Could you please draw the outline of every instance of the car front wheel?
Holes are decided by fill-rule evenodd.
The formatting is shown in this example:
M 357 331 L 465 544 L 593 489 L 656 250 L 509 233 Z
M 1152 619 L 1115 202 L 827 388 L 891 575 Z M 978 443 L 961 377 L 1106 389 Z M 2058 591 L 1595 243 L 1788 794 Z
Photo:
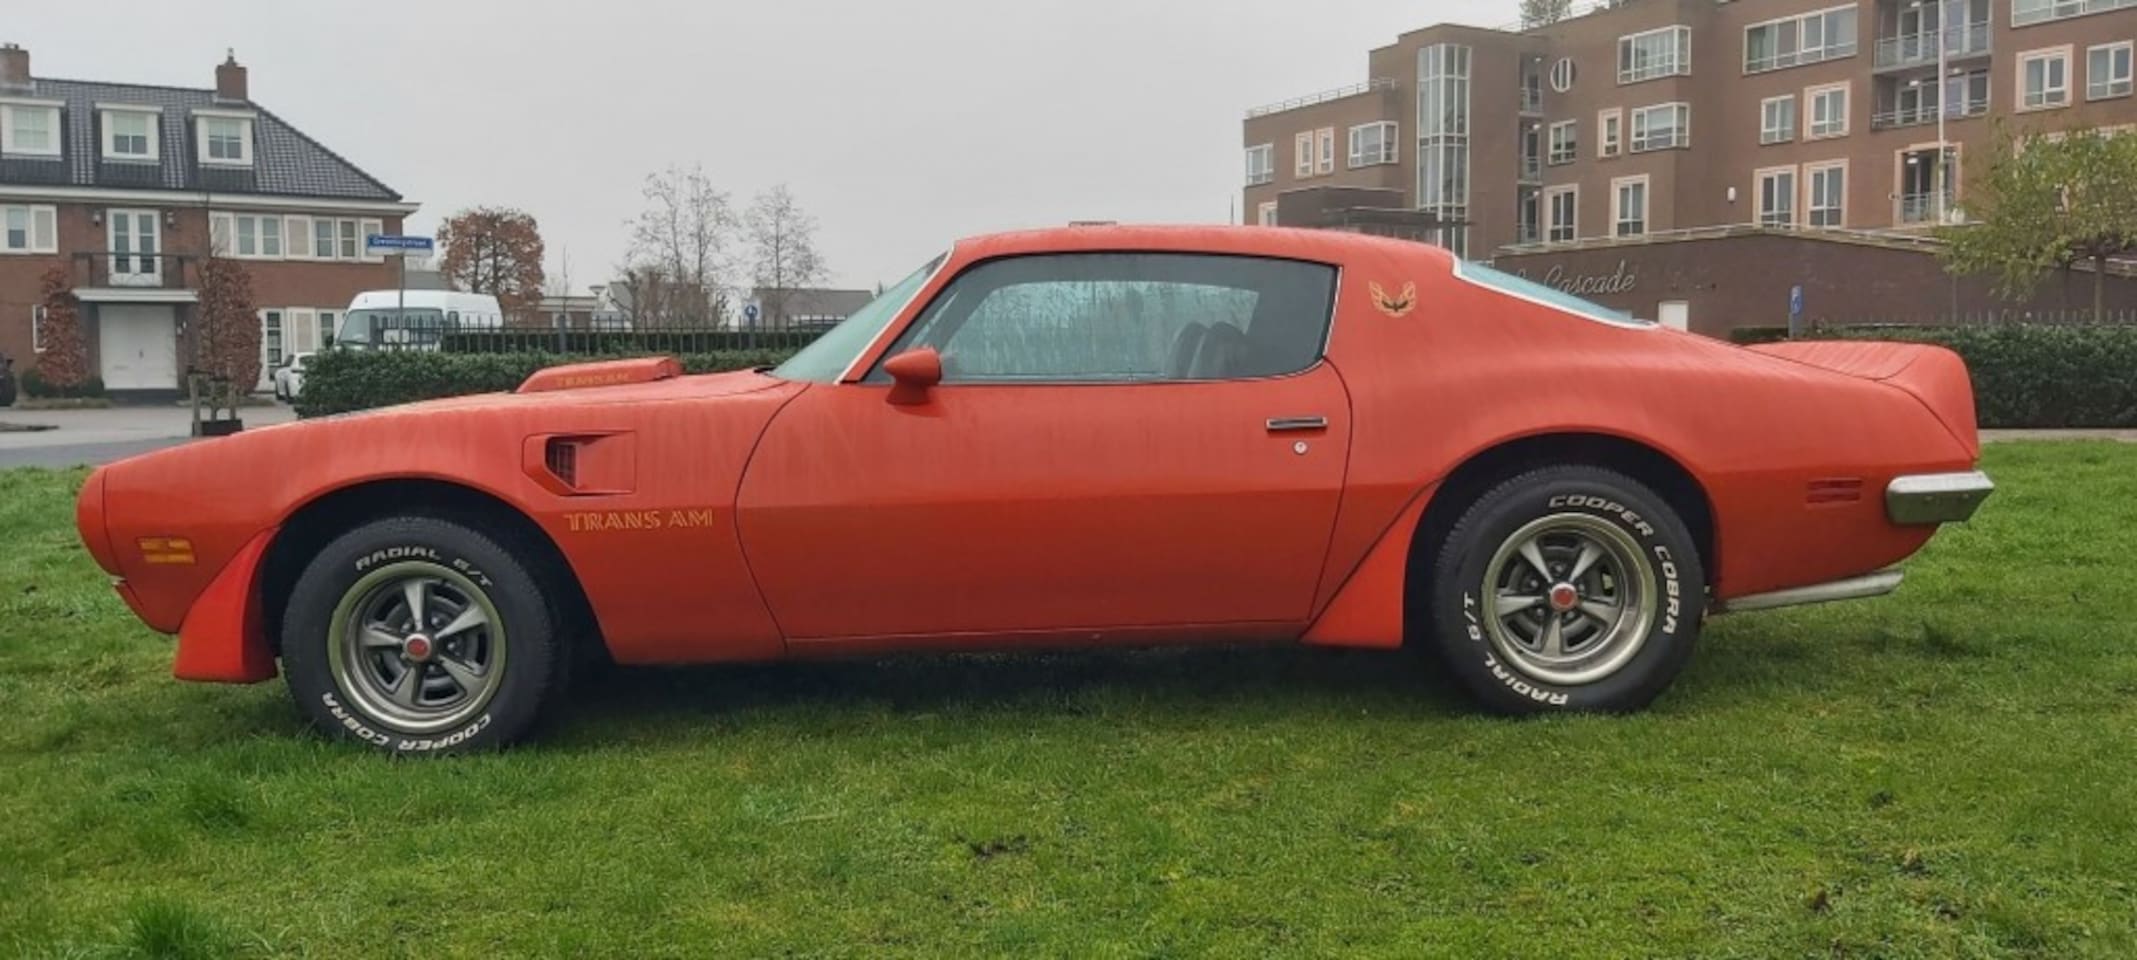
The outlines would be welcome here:
M 465 752 L 508 744 L 527 732 L 547 702 L 559 696 L 563 665 L 554 615 L 538 582 L 518 557 L 484 535 L 452 521 L 428 517 L 396 517 L 369 523 L 334 540 L 315 557 L 293 588 L 282 631 L 283 664 L 292 695 L 315 724 L 330 735 L 359 740 L 395 753 Z
M 1645 486 L 1613 470 L 1567 465 L 1531 471 L 1496 486 L 1467 508 L 1441 549 L 1431 585 L 1432 644 L 1447 669 L 1487 707 L 1500 712 L 1625 711 L 1643 708 L 1666 688 L 1689 660 L 1703 613 L 1705 583 L 1696 544 L 1676 512 Z

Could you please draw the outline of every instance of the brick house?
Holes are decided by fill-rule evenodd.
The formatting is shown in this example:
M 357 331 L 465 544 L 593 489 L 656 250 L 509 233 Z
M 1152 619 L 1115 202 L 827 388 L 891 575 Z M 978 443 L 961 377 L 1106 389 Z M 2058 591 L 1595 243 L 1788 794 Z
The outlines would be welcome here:
M 212 90 L 33 77 L 26 48 L 0 45 L 0 350 L 27 370 L 42 350 L 36 330 L 43 276 L 56 265 L 70 271 L 90 365 L 115 396 L 153 397 L 178 393 L 193 345 L 188 330 L 197 309 L 201 265 L 211 254 L 241 261 L 250 275 L 263 333 L 263 371 L 291 354 L 319 348 L 356 292 L 394 286 L 394 264 L 364 252 L 366 234 L 395 233 L 418 206 L 249 98 L 247 70 L 232 58 L 217 66 Z

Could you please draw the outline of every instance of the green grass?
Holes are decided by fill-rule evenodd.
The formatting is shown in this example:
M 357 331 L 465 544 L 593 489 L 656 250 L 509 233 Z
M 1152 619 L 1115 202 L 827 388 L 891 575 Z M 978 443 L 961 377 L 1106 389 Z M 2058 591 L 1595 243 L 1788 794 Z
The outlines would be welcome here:
M 241 688 L 181 684 L 168 678 L 169 642 L 134 623 L 73 538 L 70 505 L 79 474 L 0 472 L 0 955 L 77 957 L 356 956 L 1279 956 L 2126 957 L 2137 955 L 2137 624 L 2128 601 L 2137 567 L 2137 445 L 1996 445 L 1986 460 L 2002 487 L 1973 524 L 1941 533 L 1893 598 L 1714 620 L 1690 669 L 1652 711 L 1635 717 L 1508 721 L 1476 716 L 1428 670 L 1397 656 L 1293 649 L 947 658 L 619 673 L 578 692 L 569 714 L 535 747 L 440 763 L 399 761 L 308 735 L 278 684 Z

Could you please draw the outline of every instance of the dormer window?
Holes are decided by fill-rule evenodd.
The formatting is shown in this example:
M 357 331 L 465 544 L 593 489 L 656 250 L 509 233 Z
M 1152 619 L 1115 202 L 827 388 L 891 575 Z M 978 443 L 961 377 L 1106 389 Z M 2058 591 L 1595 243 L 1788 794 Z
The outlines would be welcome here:
M 98 108 L 101 116 L 103 157 L 108 160 L 155 161 L 159 159 L 159 112 L 153 108 L 126 106 L 110 106 L 99 104 Z
M 196 111 L 199 142 L 199 158 L 204 165 L 249 166 L 253 163 L 253 118 L 247 113 Z
M 60 157 L 59 105 L 54 103 L 13 102 L 0 104 L 0 155 Z

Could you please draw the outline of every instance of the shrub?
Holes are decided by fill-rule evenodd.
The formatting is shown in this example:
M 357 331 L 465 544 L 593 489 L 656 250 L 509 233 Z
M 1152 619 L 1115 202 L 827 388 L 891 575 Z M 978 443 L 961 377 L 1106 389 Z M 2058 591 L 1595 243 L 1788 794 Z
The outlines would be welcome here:
M 105 396 L 105 385 L 99 376 L 88 376 L 77 385 L 64 387 L 49 382 L 39 368 L 33 367 L 20 374 L 20 388 L 26 396 L 33 399 L 65 399 L 98 398 Z
M 1940 344 L 1952 349 L 1966 359 L 1975 393 L 1979 423 L 1983 427 L 2026 428 L 2137 428 L 2137 326 L 2067 325 L 2000 325 L 1941 327 L 1887 327 L 1870 330 L 1827 331 L 1827 338 L 1899 340 Z
M 315 355 L 305 375 L 303 389 L 295 405 L 301 417 L 314 417 L 446 397 L 512 390 L 537 370 L 554 365 L 587 362 L 620 357 L 561 356 L 545 353 L 455 354 L 432 351 L 383 351 L 327 350 Z M 690 374 L 743 369 L 778 364 L 792 352 L 759 350 L 686 354 L 679 357 Z

